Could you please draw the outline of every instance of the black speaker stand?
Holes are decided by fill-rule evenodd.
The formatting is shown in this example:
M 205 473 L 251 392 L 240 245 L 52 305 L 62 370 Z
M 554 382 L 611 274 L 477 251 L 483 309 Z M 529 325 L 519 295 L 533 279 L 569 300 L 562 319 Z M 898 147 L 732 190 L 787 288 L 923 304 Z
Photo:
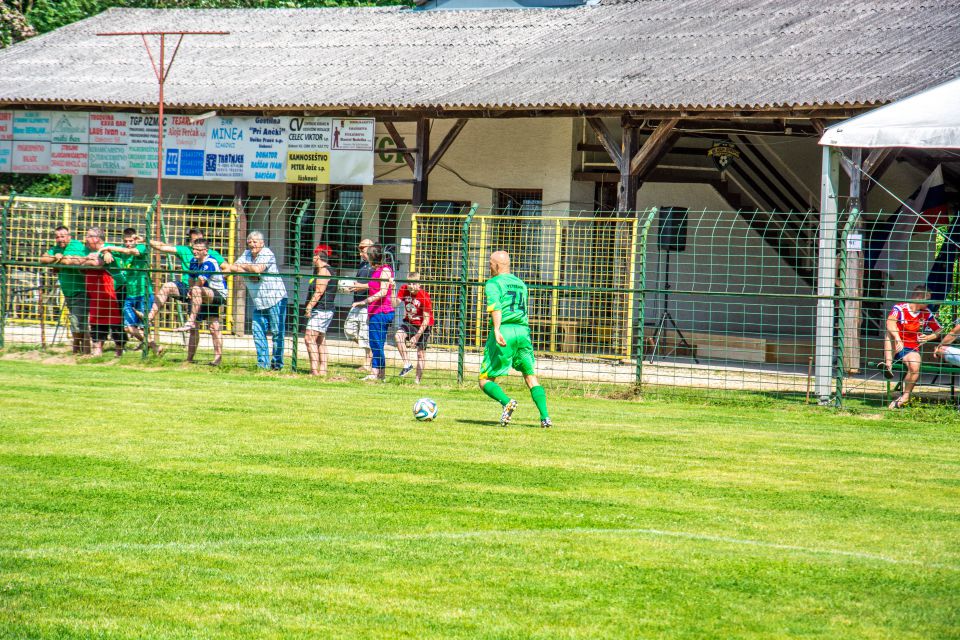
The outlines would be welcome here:
M 662 312 L 656 324 L 653 337 L 654 343 L 650 356 L 650 364 L 654 363 L 658 356 L 664 357 L 673 354 L 679 348 L 684 347 L 693 353 L 694 346 L 688 342 L 669 310 L 670 291 L 671 287 L 670 280 L 670 259 L 671 251 L 667 250 L 658 252 L 658 262 L 661 254 L 666 253 L 666 261 L 665 268 L 662 272 L 664 276 L 664 287 Z M 665 353 L 660 354 L 660 345 L 662 337 L 667 330 L 673 331 L 679 339 L 676 345 Z M 696 364 L 700 364 L 695 354 L 691 356 Z M 668 322 L 671 328 L 666 327 Z

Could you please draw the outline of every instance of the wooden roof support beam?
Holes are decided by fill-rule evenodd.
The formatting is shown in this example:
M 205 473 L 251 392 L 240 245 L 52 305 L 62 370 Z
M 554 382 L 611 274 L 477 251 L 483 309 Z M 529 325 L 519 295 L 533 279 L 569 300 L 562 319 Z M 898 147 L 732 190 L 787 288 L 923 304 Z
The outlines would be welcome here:
M 456 121 L 454 125 L 447 133 L 436 150 L 431 155 L 427 169 L 427 174 L 431 173 L 460 133 L 467 123 L 469 119 L 461 118 Z
M 640 149 L 630 160 L 629 170 L 631 175 L 641 179 L 654 168 L 659 161 L 669 150 L 679 137 L 674 130 L 680 120 L 679 118 L 669 118 L 661 121 L 653 133 L 649 136 Z
M 389 121 L 383 123 L 398 149 L 406 149 L 407 146 L 403 138 L 398 132 L 394 123 Z M 415 166 L 415 159 L 413 154 L 408 151 L 401 151 L 403 158 L 411 171 L 416 171 Z
M 880 148 L 876 149 L 872 149 L 863 164 L 863 180 L 861 188 L 861 197 L 865 200 L 866 195 L 870 192 L 875 185 L 874 180 L 879 180 L 890 166 L 897 156 L 894 149 L 890 148 Z M 873 180 L 866 177 L 870 176 Z
M 623 160 L 617 144 L 612 134 L 609 129 L 600 118 L 590 117 L 585 119 L 593 130 L 601 144 L 607 152 L 614 164 L 618 169 L 622 168 Z

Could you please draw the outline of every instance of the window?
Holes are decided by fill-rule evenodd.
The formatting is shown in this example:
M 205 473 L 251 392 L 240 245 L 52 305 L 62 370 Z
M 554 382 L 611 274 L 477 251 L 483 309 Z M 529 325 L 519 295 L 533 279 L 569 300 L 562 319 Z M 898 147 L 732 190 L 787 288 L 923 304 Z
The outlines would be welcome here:
M 128 201 L 133 199 L 134 192 L 132 179 L 125 178 L 105 177 L 98 176 L 93 178 L 93 198 L 99 200 L 105 200 Z
M 333 261 L 336 268 L 340 269 L 352 267 L 356 261 L 357 247 L 361 238 L 361 234 L 363 211 L 363 192 L 361 188 L 351 187 L 335 187 L 331 189 L 331 194 L 324 231 L 323 242 L 331 246 L 334 252 Z
M 496 194 L 497 210 L 498 216 L 493 237 L 495 248 L 508 251 L 514 258 L 513 269 L 516 274 L 523 279 L 535 282 L 539 280 L 543 254 L 541 221 L 542 209 L 542 190 L 498 190 Z
M 300 267 L 310 268 L 312 259 L 313 243 L 317 212 L 316 186 L 311 184 L 290 184 L 289 188 L 287 205 L 284 213 L 286 220 L 286 248 L 284 264 L 288 266 L 296 266 L 298 254 Z M 297 217 L 304 202 L 308 203 L 301 222 L 300 241 L 299 247 L 295 247 L 297 235 Z
M 411 200 L 381 200 L 378 210 L 378 218 L 377 239 L 381 244 L 395 254 L 397 253 L 397 238 L 398 222 L 401 215 L 411 215 Z

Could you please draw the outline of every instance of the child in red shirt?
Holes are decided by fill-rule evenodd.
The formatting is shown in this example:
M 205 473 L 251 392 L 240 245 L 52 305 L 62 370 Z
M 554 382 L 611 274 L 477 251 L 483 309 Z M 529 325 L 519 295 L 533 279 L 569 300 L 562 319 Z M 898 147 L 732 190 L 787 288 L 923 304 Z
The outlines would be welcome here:
M 413 369 L 413 365 L 408 362 L 407 347 L 417 349 L 416 384 L 420 384 L 425 364 L 425 352 L 431 336 L 432 328 L 435 322 L 430 296 L 419 284 L 420 277 L 417 272 L 412 272 L 407 276 L 408 283 L 402 286 L 397 295 L 398 301 L 404 311 L 404 317 L 399 329 L 395 335 L 396 344 L 403 362 L 403 367 L 400 373 L 401 377 L 405 376 Z

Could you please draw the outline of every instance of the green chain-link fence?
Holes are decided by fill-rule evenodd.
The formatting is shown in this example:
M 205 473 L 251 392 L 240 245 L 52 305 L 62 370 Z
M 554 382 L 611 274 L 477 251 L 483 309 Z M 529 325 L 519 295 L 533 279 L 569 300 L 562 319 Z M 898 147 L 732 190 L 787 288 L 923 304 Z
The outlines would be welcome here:
M 956 271 L 956 241 L 948 224 L 887 243 L 881 256 L 872 249 L 892 225 L 890 214 L 843 213 L 837 235 L 837 282 L 827 298 L 817 294 L 819 213 L 653 209 L 621 214 L 512 208 L 504 210 L 447 202 L 415 213 L 404 202 L 369 205 L 354 197 L 330 201 L 250 199 L 246 202 L 206 200 L 169 203 L 76 201 L 12 197 L 3 204 L 0 251 L 0 339 L 8 349 L 37 348 L 70 353 L 73 333 L 68 302 L 56 266 L 39 261 L 54 248 L 55 228 L 62 225 L 80 242 L 89 226 L 103 229 L 108 244 L 122 245 L 124 228 L 134 228 L 146 250 L 145 262 L 126 271 L 149 273 L 155 291 L 185 278 L 175 248 L 189 252 L 187 230 L 198 229 L 229 266 L 244 254 L 247 234 L 258 230 L 275 256 L 276 273 L 226 272 L 227 297 L 217 312 L 223 334 L 223 362 L 251 366 L 258 362 L 255 292 L 270 278 L 282 280 L 287 300 L 281 353 L 285 370 L 309 371 L 304 333 L 312 319 L 306 308 L 315 270 L 312 260 L 317 250 L 335 273 L 325 344 L 336 375 L 347 376 L 369 356 L 364 338 L 350 333 L 351 306 L 360 294 L 349 288 L 357 278 L 362 240 L 382 241 L 385 262 L 393 268 L 397 289 L 415 273 L 432 300 L 435 322 L 427 354 L 427 380 L 449 376 L 463 381 L 477 375 L 489 327 L 482 286 L 489 274 L 487 260 L 492 251 L 509 251 L 513 269 L 531 288 L 528 310 L 540 375 L 559 384 L 631 387 L 652 395 L 674 387 L 733 393 L 761 393 L 817 402 L 814 386 L 818 302 L 827 299 L 835 308 L 830 359 L 834 405 L 849 400 L 882 403 L 897 395 L 898 366 L 889 384 L 883 370 L 886 318 L 894 304 L 903 303 L 939 261 Z M 171 360 L 185 359 L 190 341 L 175 329 L 187 325 L 193 310 L 188 292 L 173 296 L 146 328 Z M 953 372 L 938 366 L 933 343 L 920 349 L 926 365 L 918 389 L 922 397 L 948 398 Z M 946 327 L 952 326 L 957 290 L 935 291 L 936 313 Z M 204 358 L 214 350 L 208 324 L 200 323 L 199 352 Z M 398 351 L 392 341 L 386 349 L 391 376 L 401 364 Z M 391 337 L 405 310 L 401 302 Z

